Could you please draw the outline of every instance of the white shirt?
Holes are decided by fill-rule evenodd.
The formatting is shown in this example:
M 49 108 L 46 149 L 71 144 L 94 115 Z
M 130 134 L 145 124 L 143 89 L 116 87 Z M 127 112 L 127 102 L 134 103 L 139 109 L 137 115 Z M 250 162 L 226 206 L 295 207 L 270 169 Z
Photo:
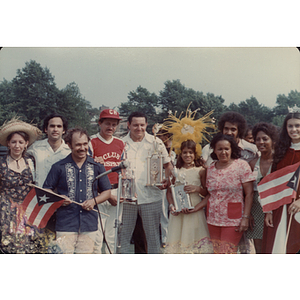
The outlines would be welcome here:
M 163 192 L 156 187 L 146 186 L 147 182 L 147 157 L 153 153 L 154 149 L 154 137 L 146 132 L 145 131 L 145 136 L 141 142 L 135 142 L 130 138 L 130 132 L 123 138 L 123 142 L 126 143 L 126 149 L 127 159 L 130 163 L 130 167 L 134 172 L 136 185 L 137 199 L 137 204 L 145 204 L 154 202 L 161 201 L 163 196 Z M 171 160 L 163 143 L 159 138 L 156 138 L 158 151 L 162 153 L 163 159 L 163 164 L 169 163 Z
M 47 139 L 43 139 L 45 140 L 40 140 L 35 142 L 28 148 L 27 153 L 31 155 L 35 158 L 36 168 L 36 186 L 42 187 L 45 180 L 53 164 L 66 157 L 71 151 L 67 144 L 62 140 L 61 146 L 54 152 Z

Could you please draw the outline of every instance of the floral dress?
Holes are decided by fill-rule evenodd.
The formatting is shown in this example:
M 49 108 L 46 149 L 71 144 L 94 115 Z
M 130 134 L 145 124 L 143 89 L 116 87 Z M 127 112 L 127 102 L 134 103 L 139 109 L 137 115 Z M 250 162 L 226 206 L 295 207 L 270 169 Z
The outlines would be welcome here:
M 34 182 L 32 172 L 29 166 L 32 162 L 28 156 L 24 157 L 27 167 L 20 173 L 14 171 L 8 168 L 7 161 L 7 156 L 2 156 L 0 159 L 0 247 L 1 245 L 0 251 L 3 253 L 45 253 L 47 248 L 43 230 L 38 230 L 37 228 L 27 224 L 26 216 L 22 213 L 21 204 L 31 188 L 26 184 Z

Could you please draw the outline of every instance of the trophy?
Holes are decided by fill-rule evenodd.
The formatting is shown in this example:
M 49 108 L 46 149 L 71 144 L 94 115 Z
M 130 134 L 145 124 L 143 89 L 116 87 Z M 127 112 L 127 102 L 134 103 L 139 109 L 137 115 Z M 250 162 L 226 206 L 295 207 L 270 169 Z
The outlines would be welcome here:
M 125 173 L 122 178 L 121 195 L 121 199 L 131 202 L 135 202 L 137 200 L 135 188 L 135 180 L 134 171 L 129 169 L 130 170 L 126 170 Z
M 154 133 L 155 139 L 153 145 L 154 149 L 152 153 L 150 152 L 148 153 L 147 160 L 147 182 L 146 186 L 155 186 L 157 187 L 162 185 L 161 183 L 163 179 L 163 156 L 161 152 L 157 150 L 158 146 L 156 136 L 157 131 L 155 130 L 154 129 Z
M 135 179 L 134 170 L 131 166 L 130 162 L 128 160 L 128 166 L 129 166 L 123 173 L 122 179 L 121 194 L 120 198 L 126 201 L 133 202 L 137 201 L 135 185 Z M 127 159 L 127 153 L 129 146 L 125 142 L 124 153 L 124 157 L 126 161 Z
M 170 186 L 174 203 L 175 208 L 176 210 L 174 211 L 178 212 L 182 211 L 183 208 L 193 209 L 194 208 L 191 204 L 190 198 L 188 194 L 184 191 L 184 187 L 186 184 L 185 178 L 187 174 L 183 173 L 179 176 L 176 167 L 174 167 L 173 172 L 173 174 L 176 179 L 174 185 L 171 178 L 171 182 L 171 186 Z

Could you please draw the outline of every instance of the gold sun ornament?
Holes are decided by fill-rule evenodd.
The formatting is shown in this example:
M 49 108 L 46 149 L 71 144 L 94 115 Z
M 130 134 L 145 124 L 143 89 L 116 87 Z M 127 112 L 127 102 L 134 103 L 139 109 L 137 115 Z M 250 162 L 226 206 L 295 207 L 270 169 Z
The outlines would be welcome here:
M 183 112 L 177 118 L 177 111 L 173 114 L 169 110 L 169 116 L 165 120 L 163 124 L 162 128 L 166 130 L 172 134 L 172 148 L 178 156 L 180 153 L 180 149 L 182 142 L 189 140 L 193 140 L 196 144 L 196 151 L 197 157 L 201 157 L 202 151 L 201 143 L 204 138 L 209 142 L 204 134 L 210 135 L 211 133 L 207 132 L 207 128 L 215 129 L 216 127 L 214 124 L 214 118 L 209 118 L 213 112 L 213 110 L 204 116 L 196 120 L 195 121 L 195 116 L 199 109 L 199 108 L 193 111 L 189 110 L 189 105 L 184 116 L 182 118 Z

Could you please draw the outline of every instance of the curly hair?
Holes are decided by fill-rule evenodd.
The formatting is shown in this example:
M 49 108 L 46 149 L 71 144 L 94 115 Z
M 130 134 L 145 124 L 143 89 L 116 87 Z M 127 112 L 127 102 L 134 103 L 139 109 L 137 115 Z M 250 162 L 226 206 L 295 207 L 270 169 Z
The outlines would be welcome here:
M 260 122 L 260 123 L 255 124 L 252 130 L 252 134 L 255 142 L 258 132 L 262 131 L 263 132 L 268 136 L 269 136 L 273 143 L 273 148 L 278 141 L 278 130 L 276 126 L 272 124 L 264 122 Z
M 273 163 L 272 170 L 276 170 L 277 165 L 284 157 L 288 149 L 291 145 L 292 140 L 289 135 L 287 131 L 287 124 L 288 120 L 293 119 L 300 119 L 300 112 L 295 112 L 297 113 L 288 113 L 284 120 L 283 124 L 280 131 L 279 140 L 277 144 L 275 146 L 275 150 Z
M 192 150 L 195 156 L 194 163 L 196 167 L 204 166 L 204 162 L 202 158 L 198 157 L 197 158 L 196 147 L 196 143 L 192 140 L 188 140 L 183 142 L 182 143 L 180 148 L 180 152 L 182 152 L 184 148 L 186 148 Z M 176 166 L 177 168 L 181 168 L 184 166 L 184 162 L 180 154 L 177 159 Z
M 224 127 L 226 122 L 233 123 L 231 124 L 236 124 L 238 128 L 238 136 L 239 138 L 243 138 L 245 134 L 247 127 L 247 123 L 245 119 L 240 113 L 234 111 L 230 111 L 221 115 L 221 116 L 218 122 L 218 128 L 220 132 L 223 132 Z
M 241 157 L 241 151 L 233 137 L 226 135 L 225 135 L 220 132 L 221 133 L 216 134 L 212 140 L 210 144 L 210 147 L 215 151 L 216 145 L 219 141 L 227 141 L 230 143 L 231 147 L 231 158 L 233 159 L 237 159 Z M 218 160 L 218 158 L 214 151 L 211 153 L 211 158 L 214 160 Z

